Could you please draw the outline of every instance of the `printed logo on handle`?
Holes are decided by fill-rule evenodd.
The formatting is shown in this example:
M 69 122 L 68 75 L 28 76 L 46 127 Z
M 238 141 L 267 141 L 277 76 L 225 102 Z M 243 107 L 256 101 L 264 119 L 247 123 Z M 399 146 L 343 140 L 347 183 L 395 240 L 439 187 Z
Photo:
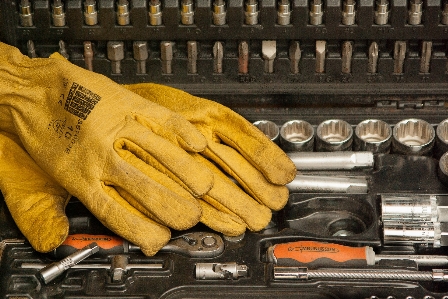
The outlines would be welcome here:
M 87 117 L 95 106 L 101 99 L 99 95 L 94 93 L 88 89 L 79 84 L 74 82 L 71 87 L 66 100 L 64 108 L 67 111 L 85 121 Z

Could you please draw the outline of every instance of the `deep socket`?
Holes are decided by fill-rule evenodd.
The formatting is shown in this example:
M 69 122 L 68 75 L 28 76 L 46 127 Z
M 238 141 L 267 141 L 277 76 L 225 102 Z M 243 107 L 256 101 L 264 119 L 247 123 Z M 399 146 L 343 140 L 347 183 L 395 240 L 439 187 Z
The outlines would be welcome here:
M 52 16 L 53 26 L 58 27 L 62 27 L 66 25 L 65 19 L 64 6 L 61 0 L 55 0 L 52 5 Z
M 289 25 L 290 23 L 291 15 L 291 11 L 290 4 L 289 0 L 282 0 L 278 2 L 278 6 L 277 11 L 278 11 L 277 16 L 277 23 L 280 25 Z
M 151 26 L 158 26 L 162 25 L 162 8 L 161 4 L 159 0 L 150 0 L 149 7 L 149 22 Z
M 312 151 L 314 146 L 314 129 L 311 124 L 305 121 L 301 120 L 291 120 L 282 125 L 280 129 L 280 143 L 283 150 L 287 151 Z
M 353 137 L 353 130 L 349 123 L 345 121 L 337 119 L 327 120 L 323 122 L 317 127 L 316 134 L 316 151 L 342 151 L 351 149 Z
M 420 119 L 407 119 L 401 121 L 394 126 L 393 133 L 392 148 L 395 153 L 410 155 L 426 155 L 431 153 L 434 144 L 435 136 L 435 129 L 427 122 Z
M 194 23 L 194 8 L 193 1 L 191 0 L 182 0 L 181 7 L 181 21 L 183 25 L 193 25 Z
M 258 5 L 258 1 L 254 0 L 248 0 L 245 5 L 245 24 L 248 25 L 257 25 L 258 23 L 258 18 L 259 12 Z
M 357 125 L 355 129 L 354 150 L 361 151 L 370 151 L 374 153 L 389 153 L 392 139 L 392 129 L 389 124 L 381 120 L 372 119 L 368 119 L 361 122 Z
M 226 23 L 226 17 L 227 11 L 226 13 L 226 8 L 224 0 L 215 0 L 214 4 L 213 5 L 213 24 L 219 26 L 225 25 Z

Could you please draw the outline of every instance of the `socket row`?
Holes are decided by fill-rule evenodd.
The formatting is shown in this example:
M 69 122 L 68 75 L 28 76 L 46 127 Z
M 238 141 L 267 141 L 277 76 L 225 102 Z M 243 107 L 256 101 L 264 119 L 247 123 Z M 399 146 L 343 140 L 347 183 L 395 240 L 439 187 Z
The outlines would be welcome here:
M 307 4 L 308 12 L 308 24 L 317 26 L 324 24 L 325 16 L 325 0 L 312 0 Z M 262 6 L 262 1 L 252 0 L 247 0 L 244 5 L 243 9 L 245 25 L 258 25 L 261 14 Z M 424 11 L 424 5 L 423 0 L 408 0 L 407 9 L 407 24 L 416 26 L 422 24 L 422 18 Z M 340 20 L 341 24 L 348 26 L 356 25 L 357 3 L 355 0 L 344 0 L 340 8 Z M 114 3 L 115 10 L 116 24 L 120 26 L 126 26 L 131 24 L 131 12 L 132 4 L 127 0 L 119 0 Z M 288 0 L 281 0 L 276 3 L 276 24 L 282 26 L 286 26 L 291 24 L 291 16 L 294 9 L 293 4 Z M 378 0 L 373 7 L 374 9 L 373 14 L 374 25 L 388 25 L 391 12 L 390 4 L 388 0 Z M 102 11 L 95 0 L 84 0 L 83 7 L 84 24 L 88 26 L 95 26 L 99 24 L 98 16 Z M 210 8 L 210 14 L 212 15 L 213 25 L 218 26 L 222 26 L 226 25 L 228 21 L 227 14 L 227 4 L 225 0 L 215 0 Z M 182 25 L 195 25 L 195 4 L 193 0 L 180 0 L 179 11 L 180 20 Z M 148 24 L 152 26 L 158 26 L 163 25 L 163 13 L 164 15 L 163 3 L 158 0 L 149 0 L 148 17 Z M 51 4 L 51 12 L 52 26 L 59 27 L 63 27 L 67 26 L 66 17 L 65 13 L 66 9 L 62 0 L 53 0 Z M 33 6 L 29 0 L 21 0 L 19 7 L 19 14 L 20 26 L 25 27 L 34 27 Z M 444 25 L 448 25 L 448 3 L 444 2 L 440 8 L 440 24 Z
M 264 62 L 264 73 L 270 74 L 275 73 L 278 49 L 276 40 L 263 40 L 258 48 L 252 49 L 250 42 L 244 41 L 239 42 L 237 46 L 237 53 L 230 53 L 233 55 L 225 55 L 227 50 L 224 42 L 217 41 L 211 46 L 201 48 L 198 41 L 186 41 L 182 51 L 187 52 L 177 57 L 186 57 L 188 74 L 198 74 L 198 61 L 205 58 L 213 61 L 213 73 L 222 74 L 226 58 L 233 56 L 238 60 L 238 73 L 244 75 L 250 73 L 251 63 L 251 57 L 256 56 L 261 58 Z M 332 43 L 330 52 L 327 41 L 319 40 L 314 43 L 314 49 L 310 49 L 309 44 L 305 46 L 307 51 L 304 55 L 300 41 L 290 41 L 287 46 L 281 45 L 281 59 L 289 61 L 289 74 L 298 74 L 311 71 L 308 65 L 306 70 L 300 66 L 302 61 L 312 54 L 315 61 L 314 73 L 325 74 L 327 70 L 327 61 L 336 49 Z M 405 61 L 410 55 L 414 60 L 419 60 L 419 74 L 431 74 L 431 66 L 437 64 L 440 60 L 435 63 L 431 63 L 434 56 L 433 41 L 423 41 L 417 44 L 418 55 L 408 49 L 410 45 L 405 41 L 395 41 L 388 59 L 393 61 L 393 74 L 405 74 Z M 106 55 L 111 64 L 111 74 L 122 74 L 121 62 L 129 55 L 125 42 L 119 41 L 108 41 L 106 47 Z M 361 56 L 355 50 L 355 44 L 351 41 L 344 41 L 336 45 L 340 48 L 336 50 L 341 63 L 340 74 L 352 74 L 352 65 L 356 55 Z M 161 41 L 157 50 L 162 68 L 162 74 L 173 74 L 172 62 L 175 58 L 176 46 L 180 48 L 180 44 L 170 41 Z M 152 50 L 147 41 L 134 41 L 132 45 L 132 56 L 137 66 L 136 74 L 147 74 L 146 66 Z M 383 56 L 380 55 L 380 45 L 374 41 L 369 43 L 364 49 L 368 53 L 363 53 L 364 61 L 367 62 L 365 66 L 365 72 L 375 74 L 379 72 L 378 65 Z M 86 68 L 93 71 L 94 49 L 92 43 L 86 41 L 83 45 L 83 57 Z M 30 39 L 27 44 L 28 56 L 32 58 L 37 57 L 35 45 Z M 67 46 L 64 41 L 59 41 L 59 52 L 69 59 Z M 207 51 L 213 53 L 203 53 Z

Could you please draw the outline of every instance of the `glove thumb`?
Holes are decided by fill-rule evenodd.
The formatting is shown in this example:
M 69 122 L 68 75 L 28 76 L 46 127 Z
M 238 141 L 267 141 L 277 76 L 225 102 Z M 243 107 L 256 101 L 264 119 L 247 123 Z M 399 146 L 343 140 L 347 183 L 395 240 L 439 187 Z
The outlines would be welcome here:
M 51 179 L 34 161 L 20 145 L 20 142 L 16 136 L 1 132 L 0 135 L 0 189 L 2 192 L 7 206 L 15 222 L 22 233 L 28 240 L 36 251 L 43 252 L 48 252 L 56 248 L 67 238 L 69 226 L 69 223 L 64 211 L 70 196 L 68 192 Z

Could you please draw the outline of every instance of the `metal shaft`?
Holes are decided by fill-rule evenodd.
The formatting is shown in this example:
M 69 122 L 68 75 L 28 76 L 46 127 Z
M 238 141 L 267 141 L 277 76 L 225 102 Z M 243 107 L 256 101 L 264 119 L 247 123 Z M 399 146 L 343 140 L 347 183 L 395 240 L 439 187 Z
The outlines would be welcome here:
M 374 158 L 372 152 L 350 152 L 296 152 L 288 153 L 289 158 L 290 158 L 299 170 L 348 170 L 370 168 L 374 167 Z
M 294 180 L 286 185 L 288 189 L 292 192 L 307 193 L 347 193 L 351 194 L 360 193 L 364 194 L 368 192 L 368 184 L 366 178 L 337 177 L 330 176 L 297 175 Z
M 447 270 L 434 269 L 432 272 L 426 271 L 395 270 L 383 269 L 331 269 L 309 270 L 304 267 L 274 267 L 274 278 L 281 280 L 304 280 L 320 278 L 337 279 L 354 279 L 377 280 L 397 280 L 420 281 L 445 281 L 448 279 L 447 274 Z

